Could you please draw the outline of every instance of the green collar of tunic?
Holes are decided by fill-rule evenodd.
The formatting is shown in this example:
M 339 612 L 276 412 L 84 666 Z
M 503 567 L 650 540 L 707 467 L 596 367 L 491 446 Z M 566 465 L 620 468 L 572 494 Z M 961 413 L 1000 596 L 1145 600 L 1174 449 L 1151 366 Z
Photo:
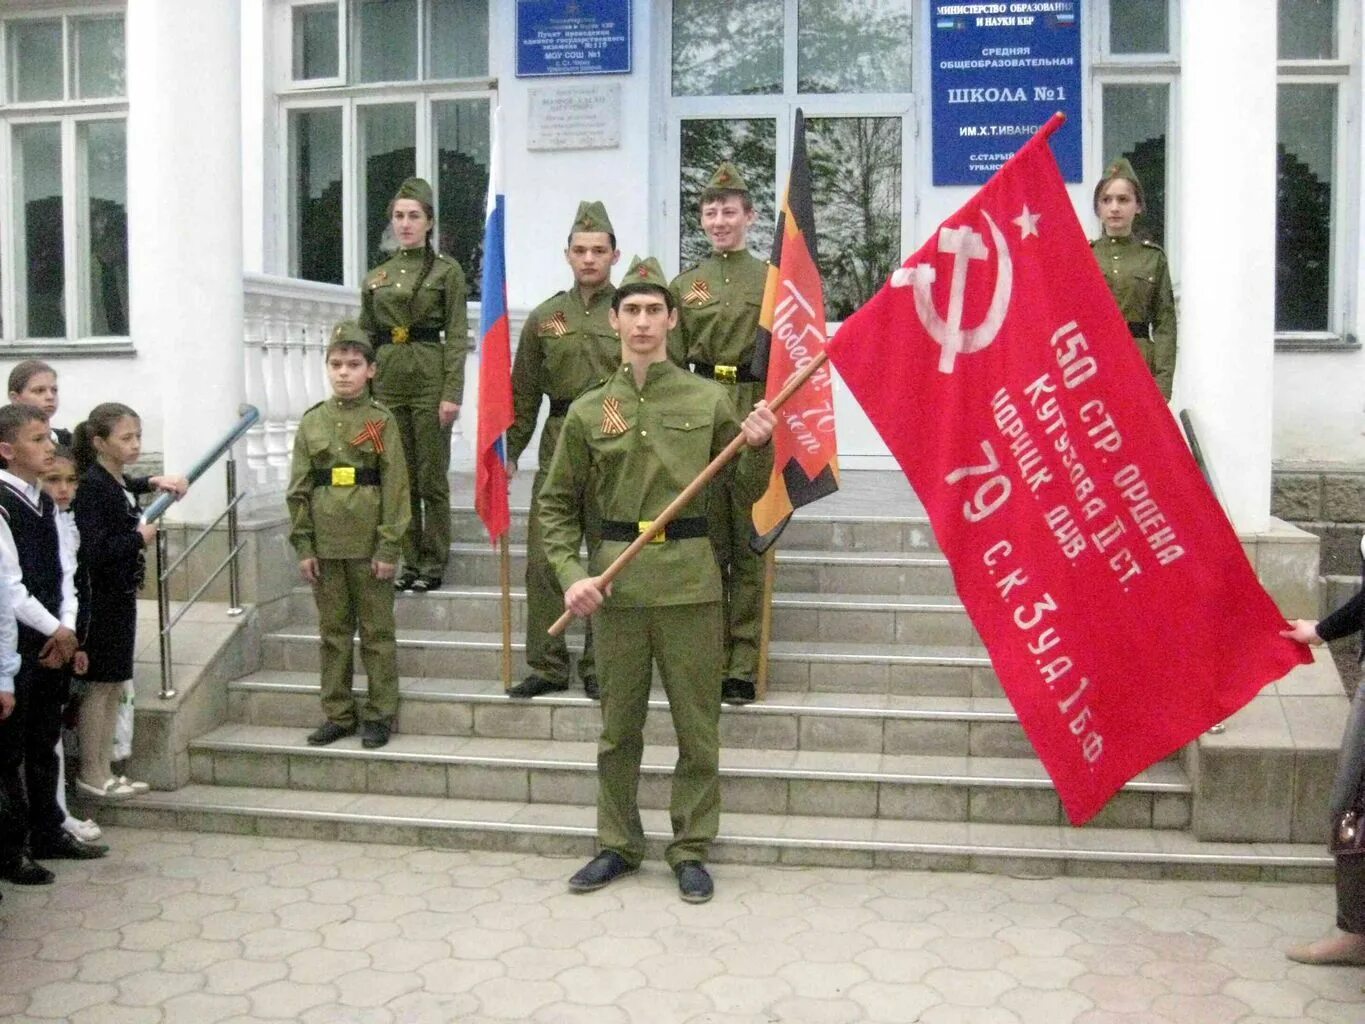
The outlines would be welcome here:
M 604 301 L 609 304 L 615 293 L 616 287 L 609 278 L 594 289 L 590 296 L 584 311 L 586 313 L 602 305 Z M 581 290 L 575 280 L 567 292 L 567 296 L 573 300 L 575 306 L 582 306 Z
M 635 383 L 634 369 L 631 363 L 627 362 L 622 364 L 620 371 L 622 377 L 634 391 L 643 390 L 663 377 L 672 373 L 677 367 L 668 360 L 664 359 L 649 365 L 646 370 L 644 387 L 637 389 Z
M 1112 236 L 1104 235 L 1098 240 L 1098 244 L 1113 247 L 1123 247 L 1136 246 L 1141 244 L 1138 238 L 1132 234 L 1125 236 Z
M 337 410 L 348 411 L 368 406 L 371 401 L 371 397 L 367 390 L 362 396 L 354 399 L 344 399 L 334 395 L 328 399 L 328 405 Z
M 713 250 L 711 257 L 713 259 L 724 261 L 745 261 L 758 259 L 746 248 L 743 249 L 730 251 L 723 251 Z

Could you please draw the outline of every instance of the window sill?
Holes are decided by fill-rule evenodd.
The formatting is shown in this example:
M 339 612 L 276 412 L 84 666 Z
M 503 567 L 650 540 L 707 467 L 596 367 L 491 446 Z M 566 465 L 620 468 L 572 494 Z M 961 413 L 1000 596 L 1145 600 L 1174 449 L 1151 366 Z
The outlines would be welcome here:
M 46 359 L 132 357 L 136 355 L 136 350 L 130 338 L 108 338 L 72 341 L 64 339 L 26 339 L 0 343 L 0 352 L 7 357 L 33 357 Z
M 1353 334 L 1339 334 L 1331 332 L 1282 332 L 1275 335 L 1275 351 L 1280 352 L 1355 352 L 1360 350 L 1362 346 L 1358 338 Z

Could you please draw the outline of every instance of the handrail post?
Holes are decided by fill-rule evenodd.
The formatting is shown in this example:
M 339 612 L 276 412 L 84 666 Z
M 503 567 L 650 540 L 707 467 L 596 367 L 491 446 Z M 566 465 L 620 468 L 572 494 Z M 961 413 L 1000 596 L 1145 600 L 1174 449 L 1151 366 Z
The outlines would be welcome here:
M 229 578 L 229 607 L 226 613 L 230 616 L 240 616 L 243 611 L 240 599 L 239 560 L 237 556 L 238 535 L 237 482 L 237 469 L 235 457 L 231 449 L 229 449 L 225 465 L 227 499 L 229 503 L 227 520 L 228 548 L 230 555 Z
M 168 700 L 176 696 L 173 681 L 173 662 L 169 624 L 170 618 L 170 605 L 169 582 L 162 568 L 169 562 L 166 530 L 162 528 L 157 531 L 155 544 L 156 558 L 157 593 L 161 672 L 161 699 Z

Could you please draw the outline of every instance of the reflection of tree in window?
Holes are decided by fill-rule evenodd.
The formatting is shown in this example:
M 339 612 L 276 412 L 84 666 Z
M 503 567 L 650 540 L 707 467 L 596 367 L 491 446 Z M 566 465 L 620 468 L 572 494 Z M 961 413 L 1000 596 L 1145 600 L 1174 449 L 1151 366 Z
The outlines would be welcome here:
M 746 95 L 780 93 L 782 86 L 783 0 L 674 0 L 672 7 L 672 79 L 674 95 Z
M 342 182 L 334 179 L 326 184 L 318 196 L 303 194 L 298 199 L 299 230 L 298 275 L 307 280 L 338 284 L 343 283 Z
M 900 261 L 901 179 L 901 122 L 899 118 L 821 118 L 807 121 L 809 153 L 816 222 L 826 294 L 826 313 L 829 320 L 841 320 L 863 304 L 878 290 Z
M 92 336 L 127 336 L 129 332 L 127 305 L 128 283 L 126 211 L 122 203 L 93 197 L 90 204 L 90 265 L 91 283 L 90 306 L 90 332 Z
M 64 260 L 62 196 L 56 195 L 29 201 L 25 207 L 25 249 L 27 260 L 27 337 L 64 337 L 66 333 L 64 298 L 65 265 Z
M 415 163 L 415 147 L 405 147 L 386 152 L 371 155 L 366 162 L 366 208 L 370 224 L 368 266 L 374 266 L 388 258 L 392 251 L 385 251 L 385 243 L 392 247 L 392 234 L 388 227 L 389 221 L 388 206 L 403 181 L 412 176 Z
M 1276 329 L 1282 331 L 1321 331 L 1328 329 L 1330 259 L 1331 183 L 1321 180 L 1305 163 L 1279 143 L 1277 148 Z
M 1166 138 L 1164 134 L 1140 141 L 1131 149 L 1120 154 L 1130 162 L 1142 185 L 1144 200 L 1144 213 L 1135 221 L 1133 234 L 1140 238 L 1148 239 L 1164 247 L 1165 208 Z
M 748 237 L 748 249 L 765 259 L 771 251 L 775 210 L 773 188 L 776 160 L 776 122 L 770 119 L 684 120 L 681 127 L 680 211 L 682 227 L 680 241 L 680 268 L 689 267 L 710 255 L 710 245 L 700 227 L 699 200 L 706 184 L 722 161 L 734 163 L 748 186 L 757 217 Z
M 439 153 L 439 201 L 438 250 L 457 259 L 465 273 L 470 301 L 477 301 L 481 292 L 481 268 L 483 223 L 488 183 L 488 169 L 486 164 L 456 150 L 442 149 Z
M 911 91 L 911 17 L 908 0 L 801 0 L 798 18 L 798 91 L 805 93 L 882 93 Z

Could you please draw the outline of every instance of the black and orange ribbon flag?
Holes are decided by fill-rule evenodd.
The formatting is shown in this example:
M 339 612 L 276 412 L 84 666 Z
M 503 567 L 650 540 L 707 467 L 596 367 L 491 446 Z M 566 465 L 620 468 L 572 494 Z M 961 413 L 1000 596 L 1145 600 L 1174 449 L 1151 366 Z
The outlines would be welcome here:
M 810 172 L 807 158 L 803 113 L 797 109 L 788 187 L 778 217 L 759 321 L 752 372 L 765 381 L 769 404 L 787 381 L 825 350 L 826 328 L 822 283 L 818 267 Z M 754 532 L 749 544 L 755 552 L 764 552 L 776 542 L 795 509 L 838 490 L 839 477 L 832 382 L 829 366 L 820 366 L 782 408 L 774 434 L 774 471 L 767 491 L 752 508 Z

